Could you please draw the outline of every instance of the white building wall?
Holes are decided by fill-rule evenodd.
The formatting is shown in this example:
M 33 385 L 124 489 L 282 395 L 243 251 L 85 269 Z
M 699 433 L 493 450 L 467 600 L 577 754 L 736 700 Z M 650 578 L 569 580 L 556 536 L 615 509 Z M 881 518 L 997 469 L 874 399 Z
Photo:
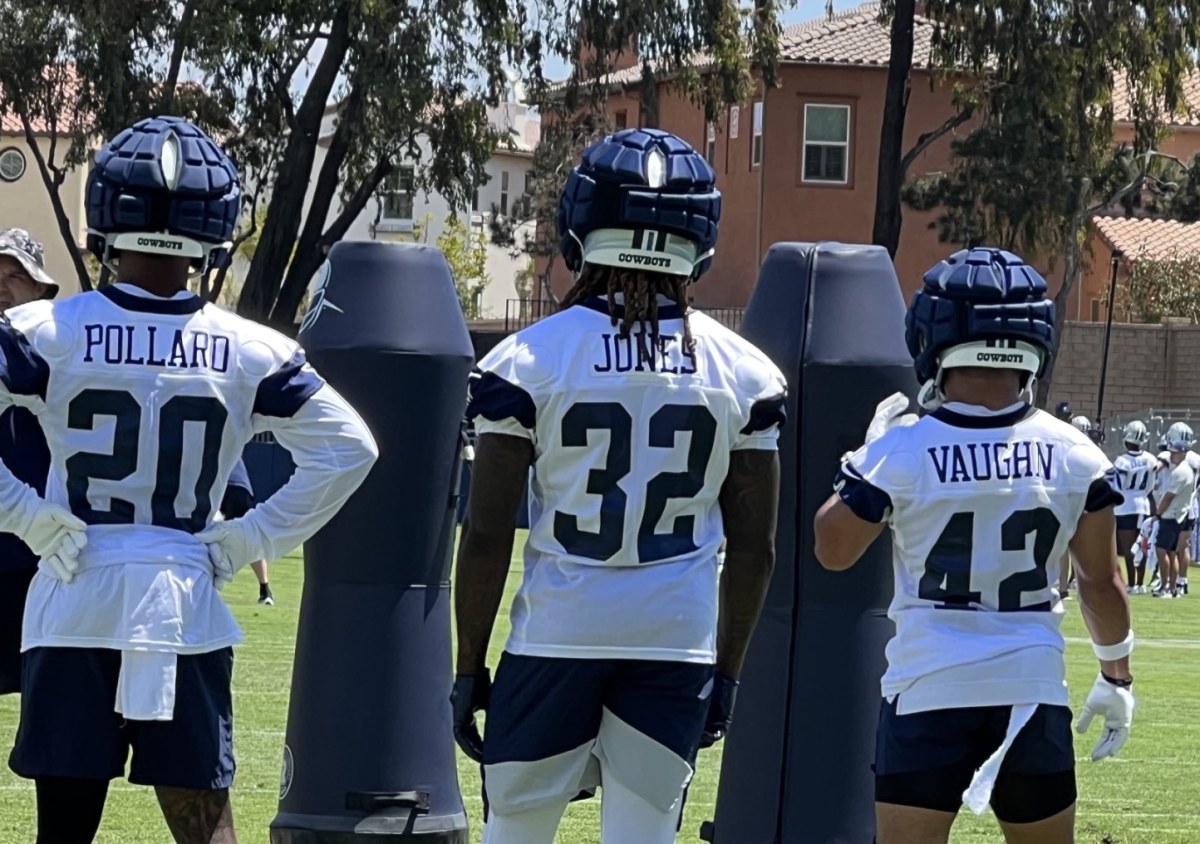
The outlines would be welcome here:
M 508 197 L 510 205 L 523 195 L 532 159 L 531 151 L 502 149 L 485 165 L 489 181 L 479 189 L 477 210 L 459 210 L 458 217 L 489 240 L 487 247 L 487 270 L 490 280 L 482 295 L 481 316 L 503 318 L 507 301 L 519 298 L 514 284 L 516 275 L 526 264 L 525 257 L 511 258 L 507 249 L 491 245 L 487 221 L 494 205 L 500 206 L 504 171 L 509 173 Z M 444 229 L 450 210 L 448 202 L 441 194 L 418 192 L 413 198 L 411 219 L 388 219 L 384 213 L 384 198 L 376 195 L 352 223 L 344 239 L 354 241 L 412 242 L 420 229 L 423 241 L 433 246 Z M 510 102 L 493 111 L 493 120 L 498 125 L 506 125 L 519 134 L 516 139 L 524 146 L 527 132 L 526 106 Z M 305 218 L 308 214 L 317 175 L 323 165 L 327 151 L 325 146 L 318 144 L 305 201 Z M 330 136 L 334 130 L 335 113 L 326 116 L 322 129 L 322 138 Z M 244 278 L 246 263 L 239 258 L 235 260 L 233 273 Z M 431 154 L 426 139 L 420 139 L 422 161 L 428 161 Z M 327 226 L 340 212 L 340 202 L 335 200 L 329 212 Z M 532 225 L 526 225 L 522 231 L 531 233 Z

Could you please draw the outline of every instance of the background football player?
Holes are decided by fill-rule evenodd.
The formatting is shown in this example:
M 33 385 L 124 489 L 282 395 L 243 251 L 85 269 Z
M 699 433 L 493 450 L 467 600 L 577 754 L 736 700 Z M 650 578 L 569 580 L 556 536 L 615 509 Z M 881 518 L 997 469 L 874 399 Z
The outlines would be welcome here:
M 39 844 L 86 844 L 96 835 L 110 780 L 122 775 L 131 749 L 130 782 L 154 787 L 168 826 L 178 844 L 235 843 L 228 789 L 233 779 L 231 672 L 240 630 L 216 590 L 250 561 L 287 553 L 323 525 L 362 482 L 378 454 L 370 434 L 355 412 L 311 369 L 295 342 L 204 301 L 186 290 L 189 274 L 205 269 L 226 248 L 239 212 L 240 189 L 233 165 L 201 130 L 174 117 L 142 120 L 98 153 L 86 192 L 90 247 L 116 273 L 116 284 L 58 302 L 37 302 L 12 310 L 0 326 L 0 404 L 27 407 L 39 417 L 53 462 L 45 500 L 0 467 L 0 528 L 19 534 L 44 559 L 30 588 L 23 632 L 24 659 L 20 725 L 9 766 L 36 783 Z M 238 519 L 213 523 L 216 505 L 247 440 L 266 430 L 291 451 L 297 471 L 279 492 Z
M 1157 531 L 1156 544 L 1160 582 L 1159 588 L 1153 593 L 1154 597 L 1181 597 L 1177 580 L 1181 573 L 1180 548 L 1185 546 L 1185 530 L 1196 491 L 1197 473 L 1188 457 L 1194 440 L 1192 429 L 1186 423 L 1178 422 L 1172 425 L 1166 435 L 1167 453 L 1158 457 L 1166 474 L 1162 494 L 1156 506 Z
M 1112 466 L 1087 435 L 1030 406 L 1033 383 L 1054 343 L 1053 309 L 1042 278 L 1013 254 L 981 248 L 957 253 L 930 271 L 908 312 L 906 337 L 930 414 L 918 420 L 900 416 L 907 402 L 884 400 L 865 445 L 842 465 L 836 494 L 820 509 L 815 523 L 817 559 L 829 570 L 849 569 L 887 526 L 892 530 L 897 591 L 889 612 L 897 631 L 888 648 L 875 764 L 878 844 L 940 844 L 947 841 L 960 804 L 981 813 L 990 803 L 1009 843 L 1070 844 L 1073 840 L 1076 787 L 1060 620 L 1053 584 L 1058 563 L 1069 544 L 1075 555 L 1080 604 L 1101 668 L 1077 727 L 1083 732 L 1097 714 L 1105 721 L 1093 760 L 1116 754 L 1128 737 L 1133 711 L 1129 657 L 1132 647 L 1128 598 L 1118 569 L 1113 506 L 1123 500 L 1105 478 Z
M 1134 547 L 1139 539 L 1142 523 L 1151 513 L 1150 497 L 1158 466 L 1156 457 L 1143 449 L 1150 439 L 1148 430 L 1142 421 L 1134 421 L 1125 426 L 1123 438 L 1126 451 L 1115 459 L 1114 465 L 1116 472 L 1114 478 L 1124 498 L 1123 503 L 1115 506 L 1118 551 L 1125 560 L 1127 579 L 1127 591 L 1131 594 L 1145 594 L 1145 563 L 1134 564 Z
M 20 646 L 23 612 L 29 585 L 37 569 L 38 556 L 19 538 L 10 534 L 0 534 L 0 695 L 19 692 L 21 672 Z M 0 314 L 13 307 L 57 295 L 58 286 L 44 269 L 44 247 L 23 229 L 0 230 Z M 25 408 L 10 406 L 0 416 L 0 459 L 20 481 L 43 495 L 51 463 L 43 432 L 34 415 Z
M 466 754 L 484 765 L 487 844 L 550 844 L 570 798 L 602 785 L 601 838 L 605 844 L 666 844 L 674 840 L 697 749 L 721 739 L 729 723 L 743 657 L 760 611 L 773 565 L 779 474 L 777 440 L 785 409 L 785 381 L 760 351 L 717 322 L 687 308 L 687 285 L 708 267 L 717 236 L 721 200 L 709 164 L 680 138 L 654 130 L 626 130 L 591 146 L 570 176 L 558 211 L 563 253 L 578 277 L 560 312 L 508 338 L 482 361 L 469 406 L 479 434 L 457 568 L 457 675 L 453 699 L 456 738 Z M 513 605 L 511 632 L 490 693 L 486 652 L 510 563 L 518 502 L 530 474 L 531 522 L 522 584 Z M 473 713 L 487 709 L 486 739 L 480 739 Z M 724 574 L 718 579 L 718 551 L 727 539 Z

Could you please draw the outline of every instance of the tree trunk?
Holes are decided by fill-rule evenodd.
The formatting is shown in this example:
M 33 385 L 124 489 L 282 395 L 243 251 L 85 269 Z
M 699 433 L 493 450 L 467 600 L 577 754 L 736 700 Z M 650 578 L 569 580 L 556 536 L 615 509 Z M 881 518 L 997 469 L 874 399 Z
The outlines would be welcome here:
M 26 143 L 37 164 L 39 173 L 52 205 L 59 231 L 76 271 L 81 291 L 88 291 L 92 289 L 92 281 L 76 241 L 70 218 L 65 209 L 59 191 L 60 186 L 52 174 L 25 113 L 21 113 L 20 117 L 22 124 Z
M 902 148 L 908 98 L 909 80 L 914 48 L 914 30 L 915 0 L 896 0 L 891 29 L 891 41 L 888 74 L 885 92 L 884 112 L 881 128 L 876 200 L 872 243 L 885 247 L 894 259 L 898 247 L 902 224 L 902 213 L 900 195 L 904 177 L 902 162 Z
M 1066 253 L 1064 257 L 1064 271 L 1062 283 L 1054 298 L 1055 314 L 1055 347 L 1048 356 L 1042 378 L 1037 382 L 1036 405 L 1043 409 L 1047 406 L 1058 353 L 1062 346 L 1069 297 L 1078 278 L 1081 253 L 1077 238 L 1078 231 L 1077 227 L 1072 229 L 1072 237 L 1068 239 Z
M 302 299 L 310 281 L 326 257 L 330 248 L 344 237 L 353 221 L 361 214 L 367 203 L 394 167 L 388 159 L 380 159 L 353 195 L 349 198 L 332 224 L 322 233 L 318 224 L 310 238 L 308 223 L 289 267 L 288 273 L 271 316 L 272 325 L 285 326 L 294 323 Z M 326 216 L 315 217 L 310 210 L 309 221 L 323 222 Z M 333 174 L 335 188 L 337 173 L 336 168 Z M 322 189 L 320 179 L 316 190 Z M 325 167 L 320 177 L 325 178 Z
M 304 210 L 304 203 L 326 104 L 351 43 L 350 31 L 351 3 L 346 2 L 339 7 L 335 15 L 325 50 L 311 78 L 279 165 L 265 222 L 238 304 L 237 312 L 252 319 L 263 320 L 267 318 L 278 294 L 296 240 Z
M 187 49 L 192 23 L 195 13 L 197 0 L 187 0 L 184 6 L 180 21 L 176 29 L 174 42 L 166 79 L 163 84 L 162 96 L 159 107 L 159 114 L 172 114 L 178 79 L 184 55 Z

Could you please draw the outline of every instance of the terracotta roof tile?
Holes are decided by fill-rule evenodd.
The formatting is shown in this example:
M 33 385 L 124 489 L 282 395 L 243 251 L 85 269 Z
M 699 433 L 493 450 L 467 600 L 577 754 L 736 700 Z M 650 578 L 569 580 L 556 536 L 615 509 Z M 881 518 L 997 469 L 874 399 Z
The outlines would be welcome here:
M 1200 222 L 1185 223 L 1174 220 L 1106 217 L 1095 217 L 1092 222 L 1109 247 L 1121 250 L 1128 260 L 1135 261 L 1140 258 L 1167 259 L 1180 254 L 1200 253 Z
M 835 15 L 831 18 L 819 18 L 783 29 L 781 36 L 781 60 L 786 62 L 827 63 L 849 65 L 886 66 L 890 55 L 890 30 L 880 20 L 880 3 L 868 2 Z M 934 24 L 918 14 L 915 18 L 913 67 L 926 67 L 930 64 Z
M 19 117 L 10 111 L 5 111 L 0 117 L 0 134 L 10 134 L 23 135 L 24 131 Z M 63 88 L 64 92 L 64 98 L 73 100 L 79 97 L 80 89 L 78 78 L 74 71 L 73 66 L 66 66 L 66 77 Z M 50 131 L 49 123 L 42 119 L 36 119 L 32 121 L 33 133 L 46 133 Z M 60 131 L 69 131 L 71 130 L 60 127 Z M 2 99 L 2 92 L 0 92 L 0 99 Z
M 1200 126 L 1200 72 L 1193 70 L 1184 82 L 1183 93 L 1189 108 L 1189 113 L 1181 115 L 1172 115 L 1167 121 L 1173 126 Z M 1125 79 L 1116 79 L 1113 90 L 1114 119 L 1127 122 L 1131 120 L 1128 84 Z

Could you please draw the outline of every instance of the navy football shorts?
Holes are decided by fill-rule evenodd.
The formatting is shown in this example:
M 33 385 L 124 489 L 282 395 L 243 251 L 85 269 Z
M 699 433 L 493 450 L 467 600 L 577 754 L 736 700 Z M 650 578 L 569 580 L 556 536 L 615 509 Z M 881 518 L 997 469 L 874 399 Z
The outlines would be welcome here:
M 1147 517 L 1139 514 L 1116 515 L 1116 529 L 1120 531 L 1131 531 L 1135 532 L 1140 530 L 1142 521 Z M 1123 551 L 1128 549 L 1121 549 Z
M 1180 536 L 1183 531 L 1183 525 L 1179 521 L 1164 518 L 1159 520 L 1156 547 L 1173 553 L 1177 550 Z
M 1181 532 L 1185 533 L 1193 531 L 1195 526 L 1195 518 L 1188 516 L 1180 521 Z
M 171 721 L 127 721 L 114 710 L 122 654 L 114 649 L 36 648 L 24 653 L 21 719 L 9 767 L 23 778 L 62 777 L 110 780 L 124 776 L 127 757 L 133 750 L 128 779 L 133 784 L 190 789 L 228 788 L 233 782 L 235 768 L 232 749 L 232 711 L 231 682 L 234 651 L 227 647 L 210 653 L 178 656 L 175 713 Z
M 955 813 L 962 806 L 962 797 L 978 768 L 1002 745 L 1010 720 L 1012 706 L 999 706 L 949 709 L 898 715 L 896 702 L 883 701 L 878 729 L 875 766 L 877 802 Z M 1076 800 L 1071 710 L 1062 706 L 1041 705 L 1016 738 L 1004 760 L 992 794 L 991 806 L 998 819 L 1007 823 L 1031 823 L 1047 819 L 1070 807 Z
M 21 655 L 20 651 L 24 608 L 29 585 L 37 569 L 30 568 L 11 572 L 0 572 L 0 695 L 19 692 L 21 687 Z
M 533 657 L 504 653 L 498 668 L 487 712 L 484 743 L 485 807 L 504 815 L 547 802 L 567 800 L 596 787 L 601 766 L 664 813 L 677 805 L 690 778 L 708 710 L 714 666 L 681 662 Z

